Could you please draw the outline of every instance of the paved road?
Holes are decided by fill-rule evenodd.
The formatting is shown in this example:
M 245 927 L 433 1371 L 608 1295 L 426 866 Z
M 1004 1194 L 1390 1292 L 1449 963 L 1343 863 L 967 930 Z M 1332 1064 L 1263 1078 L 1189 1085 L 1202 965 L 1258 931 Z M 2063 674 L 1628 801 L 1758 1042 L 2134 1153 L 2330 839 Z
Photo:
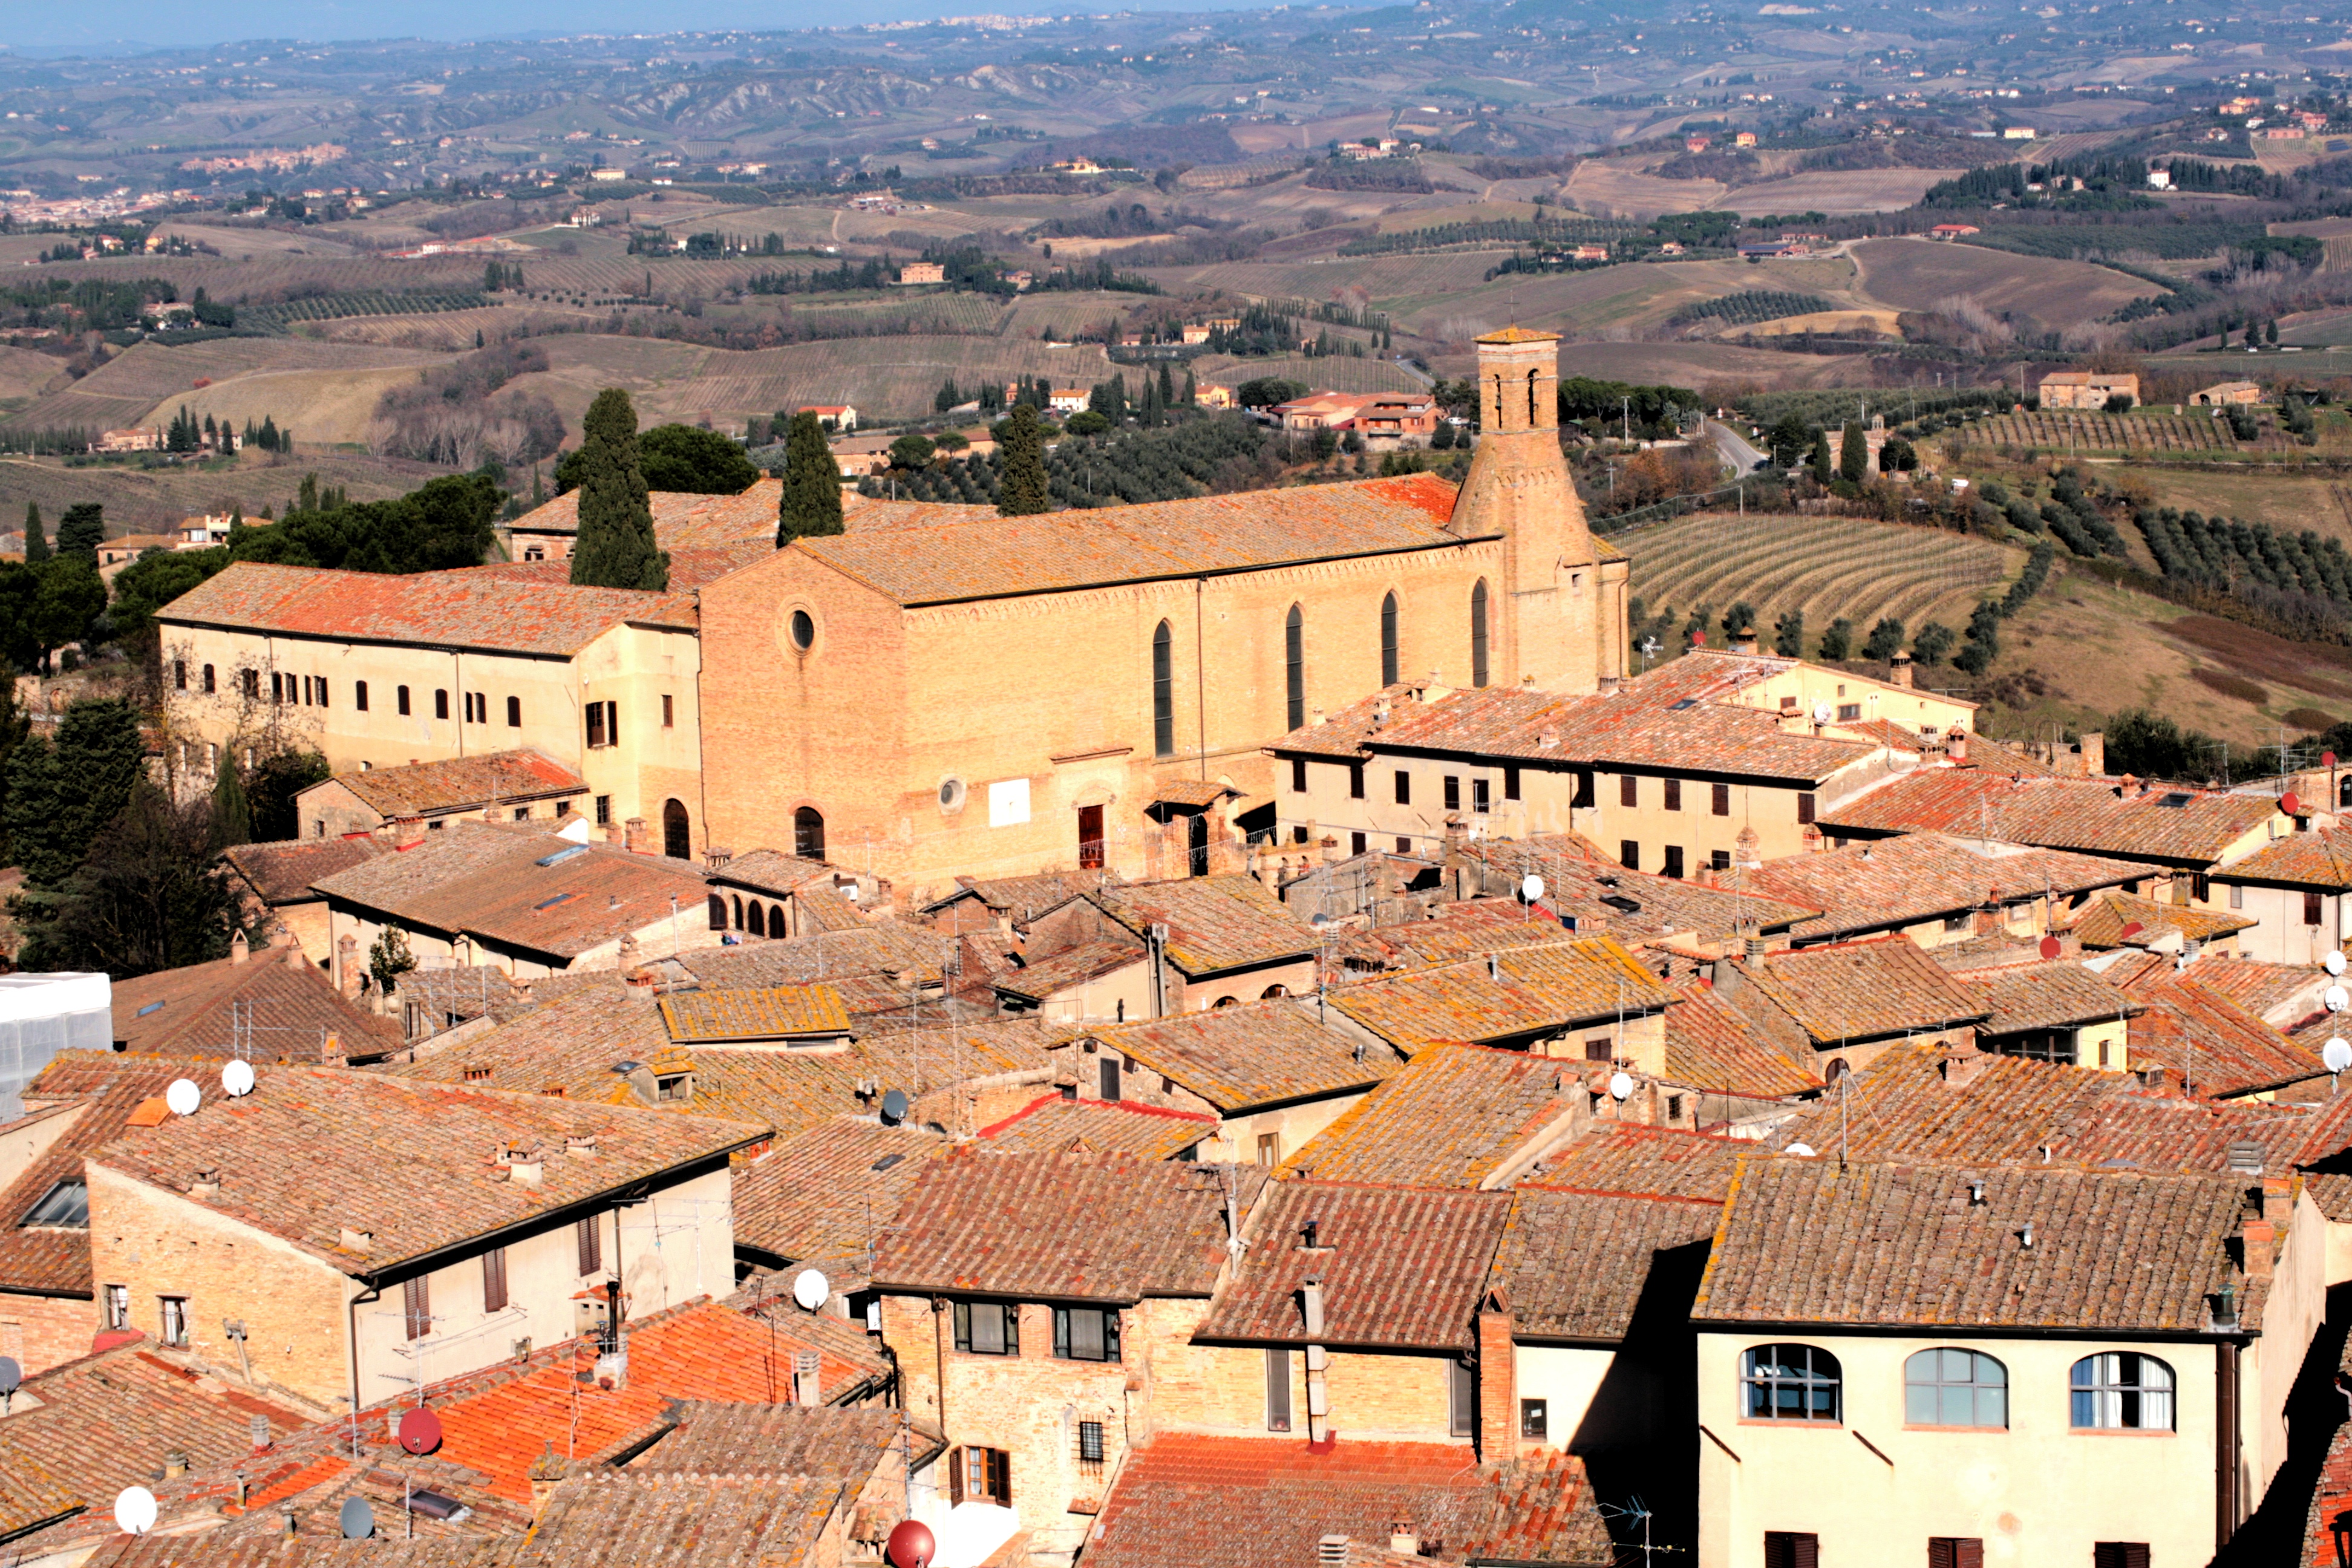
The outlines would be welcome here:
M 1751 445 L 1732 428 L 1713 418 L 1706 418 L 1704 423 L 1706 430 L 1726 459 L 1743 476 L 1754 471 L 1758 466 L 1767 460 L 1767 455 Z

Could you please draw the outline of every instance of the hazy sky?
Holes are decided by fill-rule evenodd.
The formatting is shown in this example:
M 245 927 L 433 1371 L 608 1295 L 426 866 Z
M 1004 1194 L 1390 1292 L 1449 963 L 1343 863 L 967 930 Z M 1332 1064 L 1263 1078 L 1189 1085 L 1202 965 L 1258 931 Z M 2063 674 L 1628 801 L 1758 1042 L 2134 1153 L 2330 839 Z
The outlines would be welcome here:
M 127 41 L 165 46 L 215 43 L 261 37 L 323 40 L 418 36 L 458 39 L 529 32 L 660 32 L 734 26 L 782 29 L 946 15 L 1128 9 L 1221 9 L 1248 4 L 1251 0 L 1112 0 L 1083 5 L 1059 0 L 841 0 L 822 6 L 759 0 L 246 0 L 231 5 L 191 5 L 153 0 L 83 0 L 71 5 L 44 5 L 29 0 L 5 0 L 0 6 L 0 45 L 28 47 L 115 45 Z

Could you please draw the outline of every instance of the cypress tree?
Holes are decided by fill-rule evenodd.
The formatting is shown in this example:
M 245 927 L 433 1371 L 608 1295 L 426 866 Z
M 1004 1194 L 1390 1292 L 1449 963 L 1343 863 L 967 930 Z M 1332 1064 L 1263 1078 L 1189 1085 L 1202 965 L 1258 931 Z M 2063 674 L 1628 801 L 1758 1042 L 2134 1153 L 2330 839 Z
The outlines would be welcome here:
M 1192 370 L 1188 368 L 1183 388 L 1182 398 L 1183 404 L 1188 406 L 1195 405 L 1197 401 L 1197 388 L 1194 375 Z
M 781 549 L 794 538 L 815 535 L 836 535 L 844 531 L 838 466 L 829 448 L 817 414 L 806 410 L 793 416 L 788 426 L 776 544 Z
M 1174 403 L 1174 392 L 1171 367 L 1164 361 L 1160 366 L 1158 380 L 1158 401 L 1163 410 Z
M 668 555 L 656 547 L 648 503 L 648 489 L 639 464 L 636 415 L 625 390 L 607 387 L 596 396 L 583 421 L 583 441 L 577 457 L 581 495 L 577 540 L 570 576 L 572 584 L 661 591 L 668 585 Z
M 225 749 L 211 797 L 211 833 L 215 847 L 226 848 L 248 843 L 251 839 L 250 810 L 237 766 Z
M 998 508 L 1001 516 L 1040 515 L 1049 510 L 1050 503 L 1037 414 L 1033 405 L 1023 403 L 1012 412 L 1000 445 L 1001 474 Z
M 28 502 L 25 524 L 25 542 L 26 564 L 36 564 L 50 558 L 51 552 L 49 543 L 43 531 L 43 521 L 37 504 Z
M 1849 421 L 1844 425 L 1840 449 L 1838 467 L 1840 477 L 1858 484 L 1867 477 L 1868 452 L 1863 426 L 1858 419 Z
M 1810 460 L 1812 477 L 1816 482 L 1827 486 L 1832 476 L 1828 438 L 1825 431 L 1817 429 L 1813 434 Z

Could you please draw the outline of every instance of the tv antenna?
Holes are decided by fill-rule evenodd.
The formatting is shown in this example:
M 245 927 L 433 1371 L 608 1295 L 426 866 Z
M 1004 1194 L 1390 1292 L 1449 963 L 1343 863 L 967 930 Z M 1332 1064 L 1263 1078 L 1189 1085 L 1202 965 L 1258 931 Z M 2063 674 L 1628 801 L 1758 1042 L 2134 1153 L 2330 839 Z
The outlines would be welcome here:
M 1682 1552 L 1683 1547 L 1654 1544 L 1652 1539 L 1652 1513 L 1637 1494 L 1629 1496 L 1622 1505 L 1600 1504 L 1598 1510 L 1605 1519 L 1627 1521 L 1640 1524 L 1643 1538 L 1637 1548 L 1645 1564 L 1650 1563 L 1657 1552 Z

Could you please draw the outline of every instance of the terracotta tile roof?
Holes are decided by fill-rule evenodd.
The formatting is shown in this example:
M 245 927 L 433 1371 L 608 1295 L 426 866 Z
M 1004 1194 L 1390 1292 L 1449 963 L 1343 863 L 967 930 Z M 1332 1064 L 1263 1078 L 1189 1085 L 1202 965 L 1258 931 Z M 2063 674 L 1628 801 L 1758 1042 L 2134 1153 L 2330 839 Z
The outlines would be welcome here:
M 2147 1006 L 2147 1012 L 2130 1026 L 2129 1047 L 2133 1063 L 2160 1063 L 2200 1095 L 2227 1097 L 2273 1089 L 2322 1076 L 2326 1070 L 2315 1047 L 2288 1037 L 2198 982 L 2192 970 L 2130 986 L 2127 993 Z
M 1454 510 L 1454 488 L 1432 474 L 1289 489 L 1245 492 L 1030 517 L 981 516 L 921 527 L 904 526 L 795 540 L 792 545 L 904 605 L 1066 591 L 1095 584 L 1163 579 L 1437 547 L 1460 542 L 1444 529 Z
M 1771 954 L 1763 964 L 1741 963 L 1741 992 L 1732 994 L 1733 1005 L 1741 1007 L 1748 987 L 1761 993 L 1802 1027 L 1817 1048 L 1914 1031 L 1935 1031 L 1985 1017 L 1983 1000 L 1965 990 L 1910 940 L 1897 934 Z
M 782 480 L 764 478 L 736 496 L 654 491 L 647 498 L 658 547 L 673 552 L 757 540 L 768 542 L 772 550 L 778 521 Z M 542 534 L 577 534 L 580 491 L 573 489 L 553 498 L 506 525 L 511 531 Z M 569 563 L 549 563 L 566 571 Z
M 298 967 L 286 962 L 287 948 L 270 948 L 253 953 L 244 964 L 226 958 L 115 982 L 111 991 L 113 1037 L 131 1052 L 220 1059 L 241 1054 L 257 1061 L 291 1060 L 320 1063 L 326 1037 L 334 1036 L 346 1052 L 390 1049 L 402 1042 L 397 1024 L 358 1007 L 338 993 L 324 973 L 305 959 Z
M 1820 911 L 1817 904 L 1759 893 L 1752 877 L 1743 872 L 1738 886 L 1714 885 L 1629 870 L 1607 857 L 1580 835 L 1560 833 L 1509 842 L 1488 840 L 1467 847 L 1469 853 L 1518 881 L 1530 872 L 1541 875 L 1546 888 L 1538 905 L 1557 916 L 1574 916 L 1576 931 L 1614 934 L 1630 946 L 1676 931 L 1695 932 L 1702 941 L 1719 941 L 1749 923 L 1767 932 L 1790 927 Z
M 2352 828 L 2336 827 L 2288 834 L 2218 870 L 2217 879 L 2233 882 L 2255 882 L 2327 891 L 2352 889 Z
M 1616 1560 L 1580 1458 L 1549 1452 L 1511 1466 L 1479 1467 L 1465 1445 L 1383 1443 L 1344 1439 L 1325 1454 L 1315 1454 L 1298 1440 L 1164 1433 L 1130 1454 L 1103 1508 L 1085 1557 L 1090 1568 L 1291 1568 L 1314 1563 L 1321 1536 L 1335 1532 L 1385 1546 L 1392 1522 L 1411 1519 L 1423 1540 L 1452 1560 L 1600 1568 Z
M 2084 949 L 2101 950 L 2147 945 L 2175 931 L 2185 940 L 2209 941 L 2252 927 L 2258 921 L 2222 910 L 2197 909 L 2109 891 L 2093 898 L 2082 910 L 2063 913 L 2057 929 L 2071 931 Z
M 2200 984 L 2227 998 L 2251 1014 L 2280 1026 L 2293 1025 L 2320 1007 L 2319 997 L 2333 979 L 2317 967 L 2272 963 L 2208 952 L 2194 961 L 2189 971 Z
M 273 906 L 320 898 L 310 886 L 315 880 L 394 851 L 390 846 L 368 834 L 345 837 L 301 839 L 236 846 L 224 851 L 224 858 L 263 903 Z
M 698 613 L 691 595 L 502 580 L 470 571 L 385 574 L 238 562 L 162 608 L 157 618 L 172 626 L 202 626 L 329 639 L 400 643 L 569 658 L 615 626 L 633 624 L 692 632 L 698 627 Z
M 670 918 L 674 908 L 681 931 L 707 926 L 707 887 L 701 868 L 691 862 L 637 854 L 606 844 L 577 844 L 554 834 L 459 820 L 396 856 L 383 858 L 319 881 L 331 900 L 393 917 L 411 926 L 446 933 L 467 932 L 509 949 L 565 960 Z
M 635 1474 L 625 1472 L 576 1475 L 556 1489 L 526 1540 L 510 1548 L 520 1563 L 538 1565 L 595 1561 L 640 1563 L 673 1562 L 749 1563 L 791 1568 L 810 1559 L 824 1525 L 853 1493 L 845 1479 L 770 1476 Z
M 434 816 L 480 809 L 492 801 L 530 801 L 585 793 L 587 784 L 575 771 L 534 748 L 518 749 L 336 774 L 335 781 L 386 818 Z
M 2128 1017 L 2145 1010 L 2104 978 L 2073 960 L 2061 959 L 1957 972 L 1952 976 L 1966 990 L 1979 994 L 1990 1016 L 1979 1028 L 1985 1034 L 1998 1036 Z
M 2072 1165 L 2087 1169 L 2218 1173 L 2228 1170 L 2231 1144 L 2252 1142 L 2263 1150 L 2266 1168 L 2275 1173 L 2288 1169 L 2314 1136 L 2315 1118 L 2305 1110 L 2246 1102 L 2227 1104 L 2148 1092 L 2137 1076 L 2000 1056 L 1964 1059 L 1975 1075 L 1948 1081 L 1936 1047 L 1916 1046 L 1891 1048 L 1845 1081 L 1845 1107 L 1828 1098 L 1775 1132 L 1773 1147 L 1801 1142 L 1827 1153 L 1843 1148 L 1849 1158 Z
M 1964 768 L 1928 767 L 1898 776 L 1843 804 L 1818 819 L 1825 833 L 1889 834 L 1936 831 L 2174 865 L 2209 866 L 2238 840 L 2277 816 L 2276 803 L 2266 798 L 2158 785 L 2146 791 L 2094 780 L 2045 778 L 2012 779 L 2011 773 Z
M 848 930 L 722 947 L 688 950 L 677 955 L 677 963 L 708 987 L 754 987 L 817 982 L 836 984 L 846 977 L 864 975 L 903 977 L 910 984 L 939 985 L 954 948 L 953 940 L 913 925 L 884 921 Z
M 877 1467 L 905 1429 L 900 1411 L 878 1406 L 853 1408 L 701 1401 L 678 1404 L 672 1413 L 676 1427 L 646 1453 L 628 1461 L 626 1475 L 804 1476 L 863 1483 Z
M 1738 1173 L 1691 1317 L 1698 1323 L 1821 1323 L 2024 1328 L 2095 1335 L 2121 1332 L 2204 1332 L 2210 1324 L 2210 1299 L 2232 1281 L 2229 1243 L 2246 1207 L 2244 1183 L 2215 1176 L 2105 1173 L 2040 1166 L 1838 1163 L 1825 1159 L 1751 1161 Z M 2259 1329 L 2259 1291 L 2244 1303 L 2245 1327 Z M 1984 1203 L 1971 1203 L 1972 1182 L 1983 1183 Z
M 1810 1061 L 1796 1061 L 1746 1016 L 1717 997 L 1711 986 L 1694 981 L 1673 988 L 1678 1002 L 1665 1013 L 1664 1080 L 1702 1092 L 1763 1099 L 1790 1098 L 1821 1089 L 1822 1080 Z
M 1050 1153 L 1074 1150 L 1083 1153 L 1125 1152 L 1148 1161 L 1173 1160 L 1218 1131 L 1217 1119 L 1202 1114 L 1124 1102 L 1063 1099 L 1058 1092 L 1041 1096 L 1017 1112 L 981 1131 L 979 1136 L 999 1152 L 1015 1154 Z
M 346 1069 L 264 1064 L 252 1094 L 232 1100 L 215 1085 L 205 1086 L 202 1110 L 151 1128 L 134 1128 L 88 1156 L 89 1163 L 174 1194 L 184 1194 L 197 1171 L 218 1171 L 219 1191 L 208 1206 L 361 1277 L 526 1222 L 539 1215 L 724 1155 L 763 1136 L 767 1129 L 732 1121 L 561 1101 L 542 1095 L 432 1084 Z M 492 1151 L 511 1145 L 544 1150 L 542 1181 L 534 1185 L 507 1180 Z M 593 1157 L 568 1155 L 566 1138 L 585 1131 L 596 1139 Z M 342 1246 L 347 1231 L 373 1237 L 364 1253 Z
M 2319 1468 L 2305 1519 L 2299 1568 L 2340 1568 L 2341 1558 L 2336 1543 L 2338 1526 L 2352 1530 L 2352 1423 L 2336 1427 Z
M 70 1126 L 0 1191 L 0 1289 L 16 1293 L 90 1298 L 94 1295 L 87 1226 L 29 1226 L 23 1220 L 61 1182 L 84 1180 L 84 1156 L 120 1135 L 138 1107 L 163 1095 L 169 1084 L 190 1069 L 185 1059 L 65 1050 L 53 1058 L 25 1093 L 36 1108 L 9 1127 L 27 1128 L 35 1119 L 72 1118 Z
M 735 1242 L 792 1265 L 820 1267 L 839 1290 L 859 1289 L 870 1277 L 869 1256 L 873 1238 L 895 1215 L 924 1163 L 949 1147 L 943 1136 L 916 1126 L 885 1126 L 877 1120 L 839 1115 L 784 1138 L 736 1171 L 732 1185 Z
M 1586 1095 L 1576 1063 L 1518 1052 L 1457 1045 L 1425 1049 L 1295 1152 L 1282 1167 L 1285 1176 L 1308 1176 L 1321 1182 L 1375 1182 L 1467 1188 L 1505 1186 L 1529 1161 L 1570 1133 Z
M 127 1486 L 150 1484 L 161 1470 L 167 1449 L 185 1453 L 193 1466 L 206 1467 L 245 1459 L 253 1452 L 252 1422 L 259 1417 L 273 1440 L 308 1426 L 308 1416 L 230 1385 L 184 1357 L 141 1340 L 119 1348 L 75 1360 L 25 1380 L 12 1413 L 0 1425 L 0 1537 L 11 1536 L 79 1509 L 109 1516 L 114 1498 Z
M 809 934 L 859 930 L 874 922 L 863 908 L 849 895 L 849 891 L 827 880 L 815 880 L 799 887 L 793 895 L 796 921 L 803 931 Z
M 1366 1089 L 1397 1070 L 1391 1054 L 1359 1047 L 1356 1042 L 1319 1025 L 1305 1005 L 1286 999 L 1187 1014 L 1164 1019 L 1094 1029 L 1095 1039 L 1192 1091 L 1229 1115 L 1257 1106 Z
M 1195 1334 L 1195 1340 L 1294 1344 L 1307 1342 L 1299 1289 L 1311 1275 L 1323 1282 L 1325 1331 L 1320 1342 L 1333 1347 L 1463 1351 L 1474 1348 L 1476 1304 L 1512 1202 L 1509 1194 L 1307 1181 L 1275 1183 L 1248 1227 L 1250 1246 L 1236 1262 Z M 1316 1247 L 1304 1246 L 1304 1226 L 1312 1219 L 1317 1226 Z
M 1114 920 L 1142 939 L 1155 922 L 1168 926 L 1167 958 L 1187 975 L 1196 979 L 1234 969 L 1304 957 L 1318 951 L 1318 934 L 1287 909 L 1253 876 L 1231 874 L 1205 878 L 1100 889 L 1089 897 Z
M 1801 940 L 1890 930 L 2050 893 L 2061 898 L 2146 879 L 2148 870 L 2141 864 L 1935 833 L 1920 833 L 1771 861 L 1744 873 L 1743 888 L 1825 911 L 1796 927 Z
M 989 879 L 957 878 L 958 888 L 923 907 L 926 913 L 935 913 L 961 900 L 973 900 L 991 910 L 1024 922 L 1034 915 L 1103 887 L 1113 879 L 1101 871 L 1047 873 L 1027 878 Z
M 1003 995 L 1036 1004 L 1067 988 L 1078 986 L 1143 962 L 1147 955 L 1143 942 L 1122 931 L 1114 938 L 1081 942 L 1058 952 L 1027 959 L 1014 952 L 1013 965 L 994 978 L 993 988 Z
M 1561 940 L 1541 946 L 1498 952 L 1444 968 L 1378 978 L 1329 989 L 1328 1004 L 1408 1055 L 1436 1045 L 1501 1043 L 1555 1032 L 1570 1025 L 1664 1009 L 1673 998 L 1664 985 L 1612 938 L 1602 937 Z
M 661 996 L 658 1004 L 672 1041 L 686 1044 L 783 1040 L 794 1037 L 847 1036 L 850 1019 L 838 993 L 828 985 L 813 984 L 747 989 L 706 989 Z
M 835 869 L 829 863 L 762 848 L 733 856 L 708 874 L 710 881 L 716 885 L 739 887 L 781 898 L 789 897 L 816 879 L 832 877 Z
M 1719 1204 L 1727 1194 L 1737 1162 L 1757 1152 L 1757 1144 L 1744 1141 L 1621 1122 L 1598 1123 L 1573 1142 L 1548 1156 L 1527 1180 L 1547 1187 L 1611 1194 L 1709 1199 Z
M 873 1279 L 879 1289 L 920 1292 L 948 1290 L 1034 1298 L 1136 1301 L 1146 1296 L 1206 1296 L 1227 1256 L 1228 1227 L 1217 1167 L 1146 1161 L 1126 1153 L 1008 1154 L 967 1144 L 925 1165 L 899 1213 L 877 1242 Z M 1246 1215 L 1266 1174 L 1254 1167 L 1231 1168 Z
M 1418 899 L 1380 899 L 1360 906 L 1352 895 L 1333 903 L 1332 914 L 1363 912 L 1381 922 L 1361 930 L 1339 930 L 1331 936 L 1331 954 L 1350 973 L 1393 973 L 1451 965 L 1476 954 L 1549 943 L 1560 938 L 1560 925 L 1543 912 L 1530 910 L 1516 900 L 1484 898 L 1423 905 Z M 1296 881 L 1286 891 L 1291 908 L 1310 916 L 1322 911 L 1320 902 Z
M 1723 1215 L 1717 1200 L 1593 1194 L 1528 1184 L 1515 1192 L 1511 1211 L 1488 1277 L 1488 1289 L 1498 1290 L 1512 1312 L 1514 1338 L 1613 1342 L 1623 1340 L 1662 1251 L 1691 1247 L 1682 1259 L 1694 1283 L 1699 1261 Z

